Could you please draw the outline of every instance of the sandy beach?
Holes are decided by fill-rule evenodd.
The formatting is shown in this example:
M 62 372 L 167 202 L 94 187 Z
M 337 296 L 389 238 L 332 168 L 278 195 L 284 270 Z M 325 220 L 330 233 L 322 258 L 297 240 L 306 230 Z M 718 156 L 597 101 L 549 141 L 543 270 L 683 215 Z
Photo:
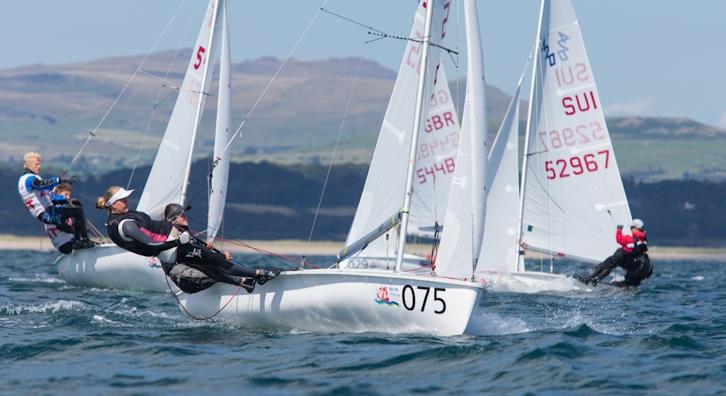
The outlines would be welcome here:
M 216 243 L 216 247 L 236 253 L 254 253 L 256 248 L 261 251 L 279 254 L 315 256 L 313 255 L 330 256 L 335 256 L 343 246 L 343 241 L 320 241 L 288 240 L 249 240 L 245 241 L 225 241 Z M 694 247 L 663 247 L 655 246 L 650 248 L 650 257 L 655 260 L 726 261 L 726 248 Z M 0 234 L 0 250 L 21 250 L 50 251 L 54 249 L 49 240 L 44 237 L 31 237 Z M 422 244 L 409 244 L 407 249 L 413 254 L 428 255 L 431 246 Z

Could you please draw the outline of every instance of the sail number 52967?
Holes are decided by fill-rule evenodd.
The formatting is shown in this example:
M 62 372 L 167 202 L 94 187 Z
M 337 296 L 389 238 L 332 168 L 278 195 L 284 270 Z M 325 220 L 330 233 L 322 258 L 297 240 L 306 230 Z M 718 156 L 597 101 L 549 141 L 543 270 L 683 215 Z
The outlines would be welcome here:
M 417 294 L 412 285 L 405 285 L 402 292 L 402 299 L 403 305 L 407 310 L 412 311 L 417 308 Z M 439 314 L 443 314 L 446 310 L 446 303 L 439 293 L 443 294 L 447 290 L 444 288 L 433 288 L 433 303 L 438 305 L 438 307 L 434 307 L 434 313 Z M 419 290 L 418 296 L 421 297 L 420 304 L 420 311 L 423 312 L 425 311 L 432 287 L 417 286 L 415 290 Z
M 609 150 L 600 150 L 595 153 L 588 153 L 581 157 L 575 156 L 565 159 L 561 159 L 545 161 L 545 170 L 547 173 L 547 178 L 551 180 L 559 178 L 564 178 L 581 175 L 587 172 L 592 173 L 602 169 L 607 169 L 609 166 L 609 158 L 610 154 Z

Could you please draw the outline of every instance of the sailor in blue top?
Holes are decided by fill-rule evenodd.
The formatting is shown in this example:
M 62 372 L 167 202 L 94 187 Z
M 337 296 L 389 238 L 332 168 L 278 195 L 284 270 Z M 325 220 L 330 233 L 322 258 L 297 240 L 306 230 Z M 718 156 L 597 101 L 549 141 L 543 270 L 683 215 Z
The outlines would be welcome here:
M 86 231 L 86 221 L 81 207 L 56 206 L 51 202 L 51 190 L 62 181 L 72 183 L 72 180 L 62 180 L 57 177 L 49 179 L 44 179 L 39 175 L 41 168 L 41 155 L 36 152 L 28 152 L 23 156 L 25 173 L 18 180 L 18 191 L 24 204 L 32 216 L 44 223 L 54 225 L 61 230 L 73 232 L 79 247 L 86 247 L 94 245 L 89 241 Z M 73 219 L 73 225 L 72 229 L 67 223 L 67 219 Z

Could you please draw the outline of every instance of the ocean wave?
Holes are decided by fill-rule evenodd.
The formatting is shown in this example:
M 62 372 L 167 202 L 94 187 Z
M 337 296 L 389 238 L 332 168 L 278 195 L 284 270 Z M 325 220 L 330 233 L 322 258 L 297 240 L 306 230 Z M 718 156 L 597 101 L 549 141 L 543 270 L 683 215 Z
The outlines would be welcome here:
M 87 304 L 80 301 L 70 300 L 59 300 L 54 302 L 47 302 L 42 304 L 18 305 L 6 305 L 0 306 L 0 313 L 8 315 L 17 315 L 29 313 L 55 313 L 61 311 L 79 311 L 87 309 Z

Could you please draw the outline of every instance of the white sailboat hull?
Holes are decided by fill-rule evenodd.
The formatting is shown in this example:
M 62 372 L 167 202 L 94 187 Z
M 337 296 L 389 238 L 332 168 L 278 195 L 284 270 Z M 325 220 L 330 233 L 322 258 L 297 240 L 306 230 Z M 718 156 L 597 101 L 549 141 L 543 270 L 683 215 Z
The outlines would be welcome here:
M 145 257 L 124 250 L 114 244 L 104 244 L 92 248 L 73 251 L 69 254 L 62 255 L 56 259 L 59 275 L 64 280 L 70 284 L 80 286 L 162 292 L 168 290 L 164 272 L 158 259 L 154 257 Z
M 294 329 L 309 331 L 411 333 L 428 333 L 442 335 L 455 335 L 463 333 L 483 288 L 476 284 L 464 281 L 400 274 L 393 274 L 389 271 L 367 271 L 325 269 L 283 273 L 264 285 L 258 285 L 252 294 L 231 285 L 218 284 L 202 292 L 190 295 L 182 294 L 180 300 L 184 308 L 197 317 L 211 316 L 221 309 L 219 317 L 238 322 L 247 327 Z
M 570 277 L 560 274 L 530 271 L 509 272 L 489 271 L 478 272 L 479 282 L 483 283 L 488 291 L 495 292 L 533 293 L 550 292 L 591 292 L 592 288 Z

